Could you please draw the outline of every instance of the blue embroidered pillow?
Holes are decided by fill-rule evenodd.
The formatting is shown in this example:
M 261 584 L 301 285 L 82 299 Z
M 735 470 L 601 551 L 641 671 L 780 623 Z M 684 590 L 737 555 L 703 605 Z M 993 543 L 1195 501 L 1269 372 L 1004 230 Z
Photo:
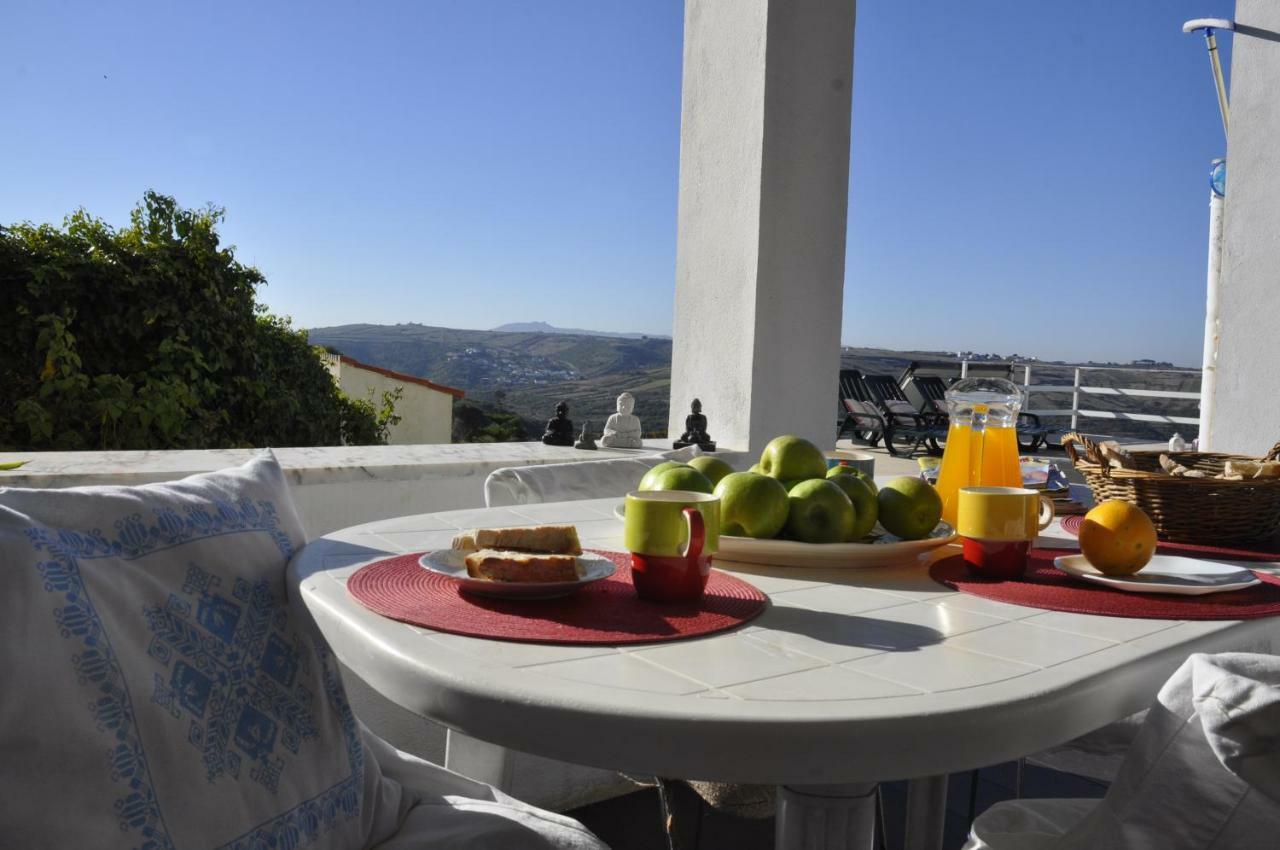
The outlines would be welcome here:
M 366 755 L 333 658 L 286 604 L 285 568 L 290 556 L 306 542 L 281 470 L 268 451 L 242 467 L 159 485 L 38 490 L 0 489 L 0 843 L 14 847 L 177 848 L 351 848 L 365 845 L 370 825 L 361 804 L 378 786 L 378 767 Z

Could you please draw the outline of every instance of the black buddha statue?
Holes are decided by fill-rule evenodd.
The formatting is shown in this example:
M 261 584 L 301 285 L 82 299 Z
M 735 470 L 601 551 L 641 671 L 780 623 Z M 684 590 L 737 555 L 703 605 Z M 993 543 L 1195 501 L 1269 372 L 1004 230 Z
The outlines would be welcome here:
M 716 451 L 716 445 L 707 432 L 707 417 L 701 412 L 702 407 L 699 399 L 695 398 L 691 405 L 691 412 L 685 419 L 685 431 L 678 440 L 673 443 L 673 447 L 677 449 L 692 445 L 696 445 L 705 451 L 712 452 Z
M 589 422 L 584 422 L 581 432 L 577 440 L 574 444 L 574 449 L 587 450 L 596 450 L 598 447 L 591 432 Z
M 567 417 L 568 406 L 567 401 L 561 401 L 555 407 L 556 415 L 548 421 L 546 428 L 541 440 L 544 444 L 559 446 L 573 446 L 574 442 L 573 423 Z

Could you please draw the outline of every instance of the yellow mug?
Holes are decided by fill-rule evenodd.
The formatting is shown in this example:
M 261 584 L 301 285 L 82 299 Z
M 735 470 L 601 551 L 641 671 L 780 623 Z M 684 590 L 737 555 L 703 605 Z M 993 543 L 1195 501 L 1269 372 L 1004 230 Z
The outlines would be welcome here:
M 959 490 L 957 521 L 957 531 L 961 539 L 965 562 L 973 574 L 994 579 L 1012 579 L 1021 576 L 1025 571 L 1032 542 L 1054 519 L 1053 503 L 1046 495 L 1034 490 L 1011 487 L 966 487 Z

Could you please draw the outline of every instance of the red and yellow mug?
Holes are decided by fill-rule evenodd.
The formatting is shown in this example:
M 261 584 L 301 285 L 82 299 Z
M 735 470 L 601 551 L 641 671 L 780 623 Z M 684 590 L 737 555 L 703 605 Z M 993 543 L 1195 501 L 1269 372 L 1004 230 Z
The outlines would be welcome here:
M 1017 578 L 1025 572 L 1031 547 L 1038 534 L 1048 526 L 1055 516 L 1052 501 L 1045 495 L 1034 490 L 1011 487 L 967 487 L 959 490 L 957 530 L 962 542 L 964 559 L 971 572 L 979 576 L 998 579 Z
M 632 582 L 639 596 L 654 601 L 694 601 L 701 598 L 710 574 L 712 555 L 717 551 L 720 534 L 720 500 L 713 495 L 686 491 L 637 491 L 626 494 L 624 545 L 631 553 Z

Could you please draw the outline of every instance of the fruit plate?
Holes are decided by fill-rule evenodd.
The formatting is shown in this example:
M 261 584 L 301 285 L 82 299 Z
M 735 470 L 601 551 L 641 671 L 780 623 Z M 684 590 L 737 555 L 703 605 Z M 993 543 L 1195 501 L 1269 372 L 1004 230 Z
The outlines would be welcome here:
M 796 567 L 853 568 L 889 566 L 914 562 L 919 555 L 954 541 L 957 534 L 947 522 L 939 522 L 929 536 L 915 540 L 905 540 L 890 534 L 877 524 L 868 542 L 818 544 L 778 539 L 762 539 L 721 535 L 719 549 L 713 560 L 718 566 L 736 563 Z M 625 519 L 625 504 L 615 506 L 614 515 L 621 520 Z
M 940 521 L 928 537 L 915 540 L 905 540 L 890 534 L 877 524 L 869 542 L 819 544 L 777 539 L 761 539 L 721 535 L 718 553 L 714 557 L 715 564 L 722 565 L 735 563 L 797 567 L 846 568 L 879 567 L 913 563 L 922 554 L 956 540 L 956 533 L 949 524 Z
M 419 563 L 424 569 L 456 579 L 462 591 L 497 598 L 537 600 L 557 598 L 569 595 L 584 586 L 611 576 L 616 570 L 616 565 L 606 557 L 589 552 L 577 557 L 577 566 L 580 577 L 577 581 L 561 582 L 498 582 L 472 578 L 468 575 L 464 559 L 468 552 L 448 549 L 425 553 L 419 558 Z
M 1260 580 L 1248 569 L 1233 563 L 1158 554 L 1138 573 L 1125 576 L 1111 576 L 1103 574 L 1090 564 L 1082 554 L 1056 557 L 1053 565 L 1063 572 L 1074 577 L 1131 592 L 1189 595 L 1201 595 L 1242 589 L 1259 584 Z

